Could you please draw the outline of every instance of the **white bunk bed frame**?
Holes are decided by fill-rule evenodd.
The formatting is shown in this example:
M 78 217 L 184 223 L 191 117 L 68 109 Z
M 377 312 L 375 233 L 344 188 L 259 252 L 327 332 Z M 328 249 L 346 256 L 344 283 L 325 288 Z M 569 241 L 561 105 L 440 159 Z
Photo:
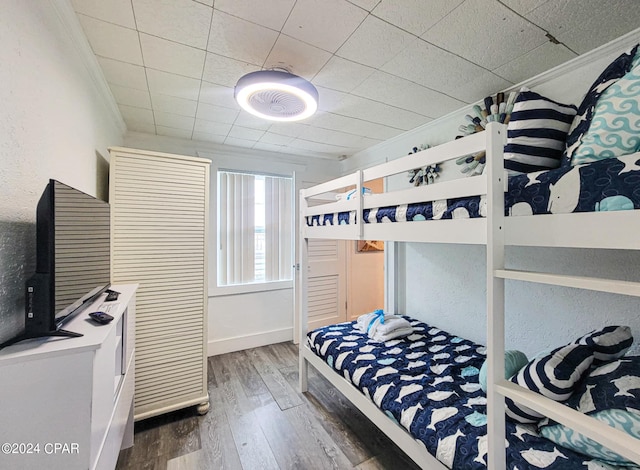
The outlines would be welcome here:
M 507 179 L 503 167 L 503 150 L 506 139 L 506 126 L 490 122 L 485 131 L 326 182 L 300 191 L 300 289 L 300 391 L 308 391 L 308 367 L 310 363 L 423 469 L 442 469 L 446 468 L 406 431 L 391 420 L 368 398 L 309 349 L 306 340 L 308 318 L 307 301 L 308 242 L 309 238 L 476 244 L 486 245 L 487 293 L 487 330 L 488 384 L 487 401 L 488 467 L 497 470 L 506 468 L 504 401 L 507 397 L 576 430 L 640 465 L 640 441 L 597 420 L 510 382 L 504 379 L 504 293 L 505 279 L 556 285 L 640 297 L 640 283 L 593 278 L 509 270 L 505 269 L 504 245 L 640 250 L 640 211 L 628 211 L 504 217 L 504 194 Z M 483 175 L 348 200 L 310 205 L 324 194 L 355 186 L 357 195 L 361 195 L 363 182 L 450 160 L 482 150 L 486 151 L 487 164 Z M 363 223 L 363 209 L 468 196 L 487 195 L 487 218 L 370 224 Z M 307 227 L 306 216 L 355 210 L 356 224 Z

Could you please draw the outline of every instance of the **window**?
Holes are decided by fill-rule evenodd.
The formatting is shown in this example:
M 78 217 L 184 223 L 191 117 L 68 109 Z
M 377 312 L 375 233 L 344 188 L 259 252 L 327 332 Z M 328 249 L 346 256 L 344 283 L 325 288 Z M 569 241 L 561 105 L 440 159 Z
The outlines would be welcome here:
M 223 171 L 218 171 L 218 286 L 226 286 L 291 280 L 293 259 L 293 205 L 292 178 L 276 176 Z

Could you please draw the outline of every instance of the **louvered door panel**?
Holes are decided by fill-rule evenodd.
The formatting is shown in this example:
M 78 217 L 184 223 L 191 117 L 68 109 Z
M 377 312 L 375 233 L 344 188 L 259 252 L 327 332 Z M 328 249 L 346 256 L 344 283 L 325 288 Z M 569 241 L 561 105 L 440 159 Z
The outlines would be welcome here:
M 112 211 L 112 277 L 114 283 L 140 283 L 137 298 L 135 418 L 140 419 L 196 404 L 208 403 L 206 372 L 207 302 L 207 246 L 209 179 L 209 162 L 202 159 L 124 149 L 111 149 L 110 200 Z
M 346 321 L 346 306 L 345 253 L 345 242 L 340 240 L 309 239 L 308 244 L 308 259 L 309 267 L 307 292 L 308 300 L 308 312 L 309 328 L 313 329 L 330 324 Z

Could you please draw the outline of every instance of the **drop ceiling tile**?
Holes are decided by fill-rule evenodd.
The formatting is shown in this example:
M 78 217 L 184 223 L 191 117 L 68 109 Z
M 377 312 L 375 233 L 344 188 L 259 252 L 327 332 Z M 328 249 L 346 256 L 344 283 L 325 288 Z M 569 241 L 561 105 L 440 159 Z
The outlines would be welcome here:
M 334 52 L 339 48 L 364 20 L 367 14 L 364 10 L 343 0 L 298 0 L 282 29 L 282 33 L 329 52 Z
M 130 0 L 112 0 L 108 1 L 100 0 L 72 0 L 73 6 L 76 12 L 104 21 L 129 28 L 135 29 L 135 23 L 132 6 Z
M 239 78 L 248 73 L 259 69 L 255 65 L 245 62 L 232 59 L 208 52 L 203 75 L 203 80 L 219 85 L 234 88 Z
M 198 101 L 184 99 L 152 92 L 151 99 L 153 105 L 153 109 L 157 111 L 177 114 L 182 116 L 195 117 Z
M 361 137 L 356 147 L 356 151 L 363 150 L 378 144 L 384 141 L 384 139 L 376 139 L 364 137 Z
M 231 129 L 231 124 L 222 123 L 218 122 L 214 122 L 201 119 L 196 119 L 194 129 L 194 133 L 213 135 L 226 137 Z
M 273 121 L 270 121 L 254 116 L 243 110 L 240 111 L 234 124 L 240 126 L 247 128 L 265 131 L 269 129 L 273 123 Z
M 313 120 L 313 125 L 320 128 L 343 131 L 349 133 L 361 135 L 372 138 L 387 139 L 391 138 L 403 132 L 403 130 L 359 119 L 343 116 L 331 113 L 324 113 Z
M 282 28 L 293 7 L 295 0 L 264 0 L 256 2 L 255 0 L 216 0 L 215 4 L 215 8 L 235 16 L 278 31 Z
M 201 3 L 210 7 L 213 7 L 214 3 L 214 0 L 193 0 L 196 1 L 199 3 Z
M 218 143 L 219 144 L 223 144 L 226 137 L 226 135 L 214 135 L 201 132 L 194 132 L 192 139 L 201 141 Z
M 233 124 L 237 117 L 239 112 L 233 109 L 202 103 L 200 103 L 197 110 L 196 118 L 211 121 L 228 124 Z
M 310 81 L 328 61 L 332 57 L 330 53 L 285 35 L 281 34 L 278 38 L 274 46 L 265 63 L 265 68 L 270 68 L 283 67 L 296 75 L 303 77 Z
M 353 95 L 350 95 L 345 98 L 345 105 L 340 114 L 346 116 L 380 124 L 405 130 L 410 130 L 432 120 L 432 119 L 419 114 L 382 103 Z
M 189 100 L 198 100 L 200 81 L 195 79 L 178 75 L 151 69 L 146 69 L 150 93 L 157 93 L 172 96 Z
M 224 142 L 225 145 L 231 145 L 229 146 L 248 148 L 253 148 L 256 142 L 255 141 L 236 138 L 231 137 L 227 137 Z
M 513 83 L 518 83 L 539 74 L 567 61 L 576 57 L 576 54 L 563 45 L 548 42 L 533 50 L 494 70 L 495 74 Z
M 372 12 L 372 14 L 413 34 L 420 36 L 448 14 L 465 0 L 430 0 L 428 3 L 428 14 L 424 0 L 405 0 L 401 2 L 393 1 L 382 1 Z
M 335 111 L 341 109 L 344 100 L 349 94 L 323 87 L 317 86 L 319 96 L 318 101 L 318 109 L 321 111 Z
M 332 145 L 323 143 L 313 142 L 302 139 L 296 139 L 289 144 L 290 147 L 300 149 L 316 152 L 323 153 L 327 155 L 331 155 L 336 156 L 344 154 L 347 149 L 345 147 L 337 146 Z
M 217 85 L 203 81 L 201 85 L 199 102 L 206 103 L 231 108 L 238 110 L 240 109 L 234 98 L 234 88 Z
M 213 8 L 190 0 L 132 0 L 136 20 L 139 31 L 184 44 L 202 49 L 206 48 Z
M 450 52 L 444 50 L 419 38 L 415 38 L 406 48 L 381 68 L 386 72 L 401 77 L 432 89 L 447 93 L 464 85 L 486 70 Z
M 128 128 L 132 124 L 148 126 L 155 126 L 154 118 L 152 110 L 123 105 L 119 105 L 118 107 L 120 111 L 123 118 L 127 124 Z
M 161 126 L 191 131 L 193 130 L 195 118 L 186 116 L 182 116 L 177 114 L 158 111 L 154 110 L 154 114 L 156 126 Z
M 146 74 L 144 67 L 131 64 L 111 59 L 101 57 L 97 57 L 98 61 L 106 79 L 109 84 L 125 86 L 141 90 L 148 90 Z
M 350 0 L 350 2 L 370 12 L 379 4 L 381 0 Z
M 236 125 L 233 125 L 228 135 L 228 138 L 234 138 L 254 141 L 255 142 L 259 140 L 265 132 L 261 130 L 247 128 Z
M 362 138 L 356 135 L 332 130 L 328 130 L 315 127 L 309 127 L 306 131 L 301 134 L 299 138 L 310 141 L 345 147 L 352 147 L 357 146 Z
M 407 110 L 429 117 L 438 117 L 458 109 L 466 103 L 409 81 L 384 72 L 378 71 L 371 76 L 361 85 L 354 90 L 353 94 L 376 101 Z
M 526 15 L 529 12 L 537 8 L 543 4 L 548 2 L 550 0 L 501 0 L 505 5 L 518 13 L 522 15 Z
M 293 122 L 275 122 L 270 128 L 270 132 L 285 136 L 287 136 L 295 138 L 302 134 L 309 126 L 304 124 Z
M 480 100 L 489 95 L 494 95 L 498 92 L 510 87 L 512 83 L 500 77 L 489 71 L 484 71 L 474 77 L 472 81 L 458 88 L 450 91 L 450 95 L 467 103 L 473 103 Z
M 192 134 L 192 130 L 187 130 L 179 129 L 157 125 L 156 128 L 156 133 L 159 135 L 174 137 L 187 139 L 191 139 Z
M 143 65 L 138 33 L 134 30 L 88 17 L 84 15 L 77 15 L 91 46 L 96 55 L 138 65 Z
M 348 93 L 360 84 L 375 71 L 375 69 L 344 59 L 334 55 L 312 80 L 312 84 Z
M 637 28 L 640 23 L 640 6 L 636 0 L 617 0 L 613 2 L 604 2 L 596 0 L 560 0 L 546 2 L 527 14 L 526 17 L 548 31 L 560 41 L 576 52 L 581 54 Z
M 141 108 L 151 109 L 151 102 L 148 90 L 147 91 L 111 84 L 110 88 L 117 103 Z
M 263 142 L 258 142 L 252 147 L 256 150 L 259 150 L 271 152 L 282 153 L 291 153 L 291 149 L 288 148 L 284 145 L 280 145 Z
M 358 63 L 376 68 L 379 68 L 401 51 L 413 39 L 412 35 L 382 20 L 373 16 L 368 16 L 354 33 L 336 53 L 340 57 L 351 60 Z
M 259 141 L 261 143 L 270 145 L 285 146 L 289 144 L 295 137 L 286 136 L 278 134 L 273 133 L 268 131 L 263 134 Z
M 214 10 L 213 18 L 207 48 L 209 52 L 253 64 L 261 67 L 276 41 L 279 33 L 273 30 L 230 15 L 219 10 Z
M 143 33 L 140 33 L 140 39 L 144 62 L 145 67 L 194 78 L 201 79 L 206 55 L 205 51 Z
M 512 60 L 542 44 L 547 41 L 544 30 L 530 23 L 498 2 L 489 2 L 485 0 L 467 0 L 421 37 L 427 41 L 464 58 L 487 69 L 493 69 Z
M 156 134 L 156 127 L 152 124 L 134 121 L 129 120 L 125 119 L 125 123 L 128 131 L 133 132 L 137 132 L 151 134 Z

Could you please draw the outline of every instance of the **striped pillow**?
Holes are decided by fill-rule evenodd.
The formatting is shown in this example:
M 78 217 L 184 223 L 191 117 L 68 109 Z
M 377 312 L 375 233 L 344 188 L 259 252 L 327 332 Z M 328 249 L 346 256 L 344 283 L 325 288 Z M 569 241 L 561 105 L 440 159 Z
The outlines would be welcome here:
M 575 344 L 579 344 L 589 346 L 592 350 L 596 361 L 607 362 L 621 358 L 629 349 L 634 341 L 629 326 L 608 326 L 598 330 L 593 331 L 575 341 Z
M 567 400 L 573 392 L 575 387 L 591 365 L 593 361 L 593 352 L 590 347 L 578 344 L 570 344 L 556 349 L 549 354 L 533 360 L 510 379 L 512 382 L 559 402 Z M 537 423 L 544 415 L 506 398 L 506 415 L 512 420 L 519 423 Z
M 515 103 L 507 129 L 507 144 L 504 149 L 505 167 L 510 174 L 516 174 L 527 173 L 559 167 L 565 146 L 566 137 L 577 110 L 575 106 L 558 103 L 547 98 L 526 88 L 522 88 Z

